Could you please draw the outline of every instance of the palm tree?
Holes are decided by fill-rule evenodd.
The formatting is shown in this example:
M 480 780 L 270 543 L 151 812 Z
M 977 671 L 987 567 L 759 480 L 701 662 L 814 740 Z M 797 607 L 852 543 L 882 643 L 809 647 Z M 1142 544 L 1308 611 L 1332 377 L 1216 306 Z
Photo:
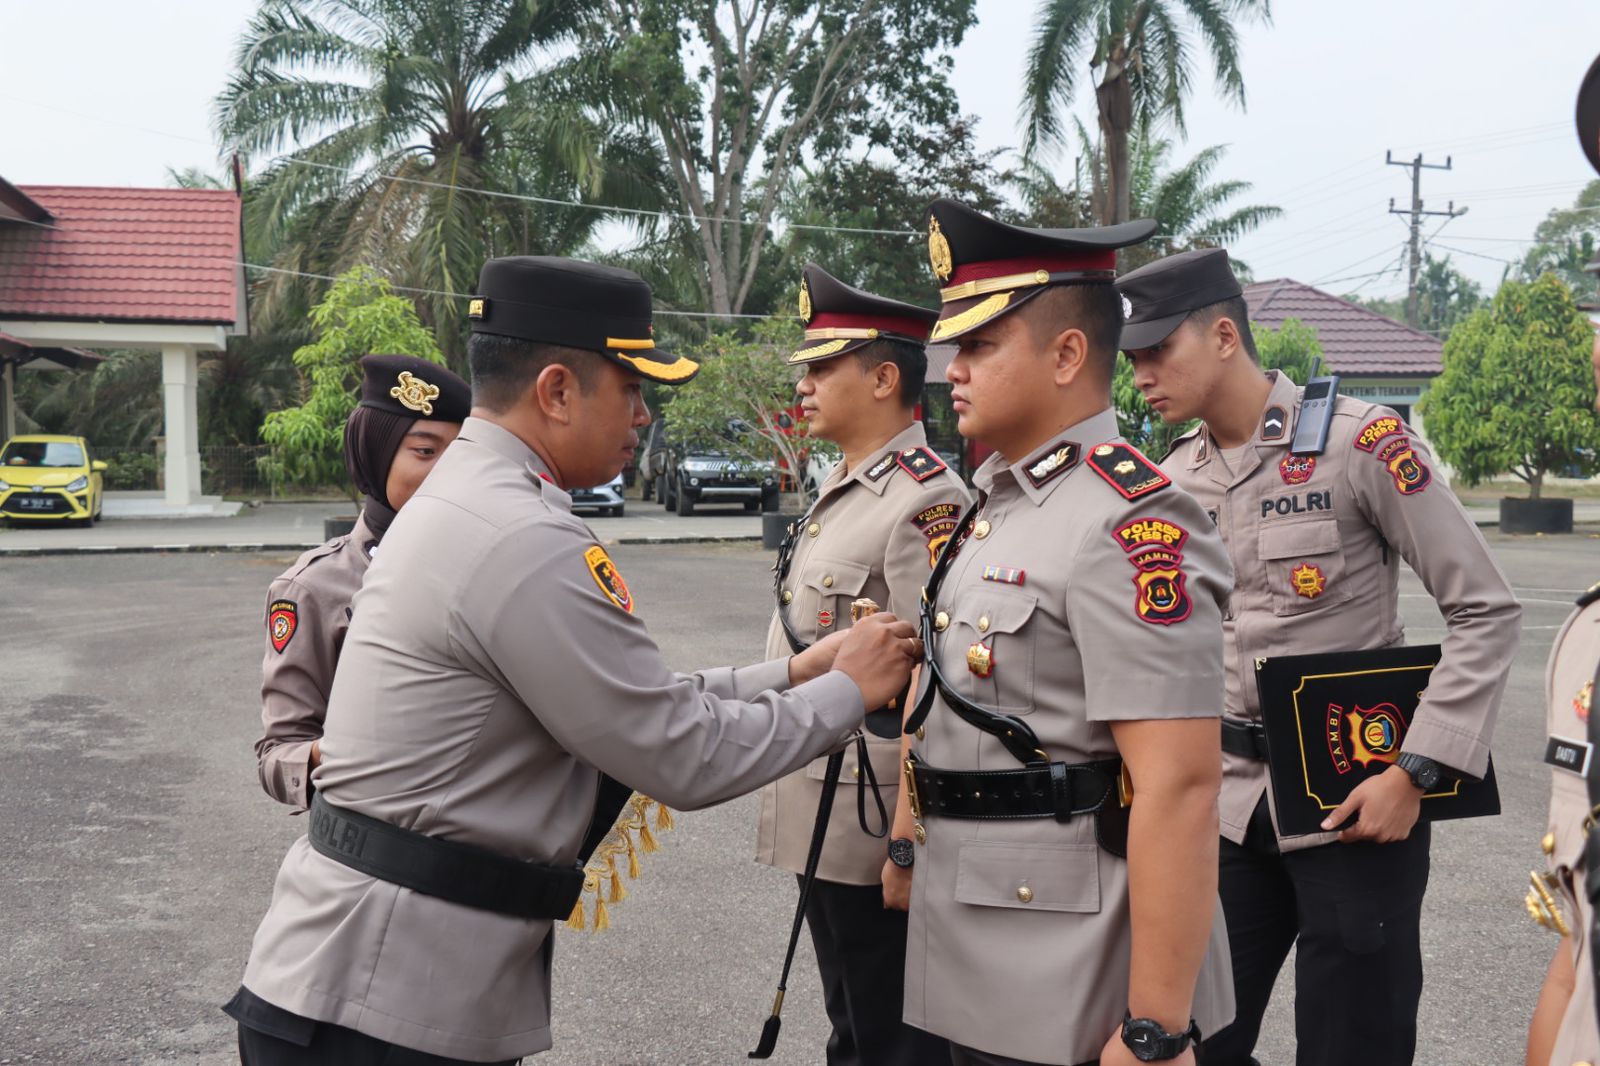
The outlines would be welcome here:
M 1061 116 L 1079 84 L 1079 65 L 1088 51 L 1088 69 L 1101 72 L 1095 88 L 1099 127 L 1107 160 L 1107 195 L 1100 221 L 1109 224 L 1130 219 L 1130 135 L 1136 124 L 1169 118 L 1180 135 L 1184 130 L 1183 100 L 1192 88 L 1193 66 L 1187 23 L 1193 24 L 1209 53 L 1222 94 L 1243 106 L 1244 92 L 1234 19 L 1270 18 L 1270 0 L 1040 0 L 1025 76 L 1022 116 L 1025 126 L 1025 152 L 1029 159 L 1062 142 L 1066 131 Z
M 636 143 L 609 135 L 602 121 L 564 88 L 572 81 L 552 75 L 565 61 L 555 50 L 572 35 L 580 5 L 556 0 L 263 0 L 238 43 L 235 74 L 215 103 L 215 123 L 225 151 L 271 159 L 254 177 L 246 201 L 246 244 L 269 252 L 278 270 L 332 276 L 357 263 L 379 264 L 401 284 L 428 291 L 422 304 L 446 351 L 458 350 L 463 302 L 443 294 L 472 292 L 483 259 L 502 250 L 561 253 L 582 245 L 604 219 L 602 212 L 537 204 L 516 197 L 656 203 L 658 164 Z M 278 273 L 258 288 L 258 307 L 268 319 L 279 308 L 297 314 L 313 301 L 294 273 Z

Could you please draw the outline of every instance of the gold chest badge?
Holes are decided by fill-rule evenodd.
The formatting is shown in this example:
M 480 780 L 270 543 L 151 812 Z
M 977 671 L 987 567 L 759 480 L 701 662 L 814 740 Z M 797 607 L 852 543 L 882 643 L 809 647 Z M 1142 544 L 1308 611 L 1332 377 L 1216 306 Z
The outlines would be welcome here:
M 1291 582 L 1297 595 L 1309 599 L 1314 599 L 1325 591 L 1326 581 L 1323 572 L 1314 564 L 1303 563 L 1291 571 Z
M 433 414 L 432 401 L 440 396 L 440 388 L 422 379 L 416 377 L 408 371 L 402 371 L 398 376 L 398 384 L 390 390 L 390 395 L 408 409 L 427 415 Z
M 976 642 L 969 647 L 966 657 L 969 671 L 980 678 L 987 678 L 992 675 L 994 666 L 992 647 L 981 642 Z

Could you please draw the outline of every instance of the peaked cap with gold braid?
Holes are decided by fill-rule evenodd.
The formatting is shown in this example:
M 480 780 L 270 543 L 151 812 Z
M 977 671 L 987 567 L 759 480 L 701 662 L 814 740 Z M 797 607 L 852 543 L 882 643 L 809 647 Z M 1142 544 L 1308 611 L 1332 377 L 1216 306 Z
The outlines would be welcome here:
M 1050 287 L 1063 284 L 1111 284 L 1115 278 L 1116 250 L 1148 239 L 1159 226 L 1155 220 L 1143 219 L 1106 227 L 1071 229 L 1038 229 L 1015 226 L 994 220 L 954 200 L 938 199 L 929 206 L 929 253 L 932 270 L 941 284 L 942 311 L 929 340 L 935 343 L 951 341 L 1013 310 Z
M 814 264 L 807 264 L 803 270 L 799 301 L 800 314 L 806 323 L 805 344 L 787 359 L 790 365 L 814 362 L 845 354 L 880 339 L 894 339 L 923 346 L 938 315 L 935 311 L 879 296 L 844 283 Z

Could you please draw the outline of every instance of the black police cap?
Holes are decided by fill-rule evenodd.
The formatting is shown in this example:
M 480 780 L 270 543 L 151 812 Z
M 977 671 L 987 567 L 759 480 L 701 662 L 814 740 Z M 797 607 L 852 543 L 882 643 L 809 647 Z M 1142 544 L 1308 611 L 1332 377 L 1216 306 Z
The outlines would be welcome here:
M 1202 249 L 1175 254 L 1146 265 L 1125 275 L 1116 282 L 1122 296 L 1125 320 L 1120 343 L 1123 350 L 1135 350 L 1153 347 L 1161 343 L 1195 310 L 1242 295 L 1242 289 L 1229 264 L 1227 252 L 1222 249 Z
M 650 380 L 677 386 L 689 380 L 699 369 L 697 362 L 657 349 L 653 336 L 651 289 L 640 276 L 625 269 L 561 257 L 525 256 L 490 259 L 481 270 L 478 294 L 470 300 L 468 314 L 473 332 L 499 335 L 591 351 Z
M 789 364 L 809 363 L 845 354 L 880 339 L 894 339 L 922 346 L 939 314 L 935 311 L 870 293 L 842 282 L 814 264 L 804 266 L 799 301 L 800 314 L 805 321 L 805 344 L 788 359 Z
M 467 382 L 440 364 L 412 356 L 391 354 L 372 354 L 360 359 L 363 375 L 359 405 L 411 418 L 461 423 L 469 416 L 472 404 L 470 388 Z
M 1047 288 L 1063 284 L 1110 284 L 1115 278 L 1116 250 L 1146 240 L 1158 227 L 1157 221 L 1145 219 L 1104 227 L 1069 229 L 1029 228 L 1002 223 L 956 201 L 940 198 L 929 206 L 929 256 L 934 274 L 944 286 L 940 293 L 943 307 L 930 339 L 936 342 L 953 340 L 1018 307 Z
M 1576 110 L 1577 131 L 1581 147 L 1593 168 L 1600 173 L 1600 58 L 1597 58 L 1586 73 L 1579 91 Z

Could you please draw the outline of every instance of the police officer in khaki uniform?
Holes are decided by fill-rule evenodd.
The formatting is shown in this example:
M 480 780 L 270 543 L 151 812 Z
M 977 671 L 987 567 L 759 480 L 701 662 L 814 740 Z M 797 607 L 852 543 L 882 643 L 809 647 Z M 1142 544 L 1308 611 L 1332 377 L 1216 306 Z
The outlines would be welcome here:
M 1119 436 L 1109 394 L 1123 314 L 1113 284 L 1116 249 L 1149 237 L 1155 225 L 1147 220 L 1096 230 L 1035 230 L 1004 225 L 950 200 L 931 205 L 930 251 L 944 306 L 931 340 L 960 344 L 947 373 L 961 433 L 997 450 L 974 475 L 979 497 L 929 579 L 923 697 L 905 724 L 914 734 L 905 804 L 917 847 L 907 954 L 905 1020 L 951 1039 L 956 1064 L 1196 1062 L 1192 1042 L 1233 1017 L 1223 920 L 1215 891 L 1220 709 L 1223 697 L 1221 611 L 1231 585 L 1225 553 L 1204 511 Z
M 810 436 L 831 441 L 844 451 L 807 516 L 795 524 L 780 559 L 776 607 L 765 646 L 769 658 L 792 653 L 850 625 L 851 603 L 862 596 L 902 618 L 916 618 L 922 588 L 935 558 L 970 499 L 964 485 L 928 447 L 923 427 L 915 416 L 926 372 L 924 343 L 937 313 L 849 287 L 813 264 L 804 268 L 799 309 L 806 322 L 805 343 L 788 361 L 805 369 L 797 387 Z M 906 919 L 903 909 L 886 909 L 883 879 L 910 879 L 911 842 L 886 840 L 899 777 L 898 729 L 889 739 L 867 734 L 847 756 L 812 887 L 806 898 L 806 919 L 817 956 L 832 1031 L 826 1061 L 837 1066 L 919 1066 L 947 1055 L 944 1042 L 901 1022 Z M 801 875 L 805 871 L 827 760 L 823 759 L 761 790 L 757 860 Z
M 1600 769 L 1594 756 L 1600 723 L 1592 718 L 1593 690 L 1600 677 L 1600 583 L 1578 598 L 1578 607 L 1557 636 L 1547 667 L 1546 690 L 1548 733 L 1544 760 L 1552 766 L 1552 787 L 1547 831 L 1541 843 L 1549 865 L 1547 875 L 1536 874 L 1527 902 L 1537 920 L 1562 934 L 1545 980 L 1530 1029 L 1525 1066 L 1593 1066 L 1600 1061 L 1600 1029 L 1597 1025 L 1594 909 L 1591 900 L 1593 872 L 1585 856 L 1594 822 L 1591 782 Z M 1600 62 L 1598 58 L 1586 74 L 1577 98 L 1577 124 L 1580 144 L 1594 169 L 1600 173 Z M 1592 355 L 1597 390 L 1596 411 L 1600 413 L 1600 338 L 1597 334 Z
M 1228 547 L 1237 581 L 1225 615 L 1227 672 L 1220 888 L 1227 916 L 1240 1017 L 1205 1046 L 1207 1066 L 1247 1064 L 1278 970 L 1296 944 L 1296 1024 L 1299 1066 L 1387 1066 L 1412 1062 L 1422 975 L 1418 924 L 1429 868 L 1429 825 L 1418 822 L 1422 793 L 1446 774 L 1477 779 L 1486 771 L 1492 730 L 1520 629 L 1520 607 L 1478 530 L 1433 470 L 1433 458 L 1395 411 L 1337 396 L 1321 454 L 1291 453 L 1305 390 L 1257 364 L 1243 297 L 1222 249 L 1174 255 L 1126 275 L 1117 284 L 1130 310 L 1122 339 L 1145 399 L 1168 424 L 1201 418 L 1162 461 L 1162 470 L 1206 508 Z M 1403 558 L 1420 578 L 1449 625 L 1441 656 L 1392 767 L 1360 784 L 1322 824 L 1329 832 L 1283 839 L 1275 827 L 1253 663 L 1259 657 L 1388 647 L 1405 643 L 1398 607 L 1398 570 Z M 1358 988 L 1364 1007 L 1330 1009 Z
M 255 744 L 260 782 L 269 796 L 300 811 L 309 805 L 311 771 L 320 761 L 320 736 L 335 669 L 351 616 L 351 604 L 383 536 L 398 510 L 415 492 L 471 411 L 469 385 L 443 366 L 409 355 L 371 355 L 363 357 L 360 402 L 347 421 L 344 436 L 346 469 L 365 500 L 354 530 L 304 553 L 269 586 L 266 610 L 267 645 L 262 666 L 262 736 Z
M 905 684 L 919 646 L 911 626 L 884 614 L 795 656 L 745 668 L 680 675 L 667 671 L 616 565 L 571 508 L 564 486 L 603 484 L 628 461 L 649 418 L 641 382 L 685 383 L 697 365 L 655 348 L 649 288 L 633 272 L 558 258 L 523 257 L 486 263 L 470 312 L 474 408 L 459 437 L 389 532 L 358 596 L 330 700 L 308 829 L 284 859 L 239 992 L 226 1009 L 240 1022 L 241 1060 L 253 1064 L 505 1062 L 550 1048 L 551 921 L 568 917 L 583 886 L 582 854 L 613 816 L 597 809 L 598 771 L 676 807 L 703 807 L 753 790 L 841 744 Z

